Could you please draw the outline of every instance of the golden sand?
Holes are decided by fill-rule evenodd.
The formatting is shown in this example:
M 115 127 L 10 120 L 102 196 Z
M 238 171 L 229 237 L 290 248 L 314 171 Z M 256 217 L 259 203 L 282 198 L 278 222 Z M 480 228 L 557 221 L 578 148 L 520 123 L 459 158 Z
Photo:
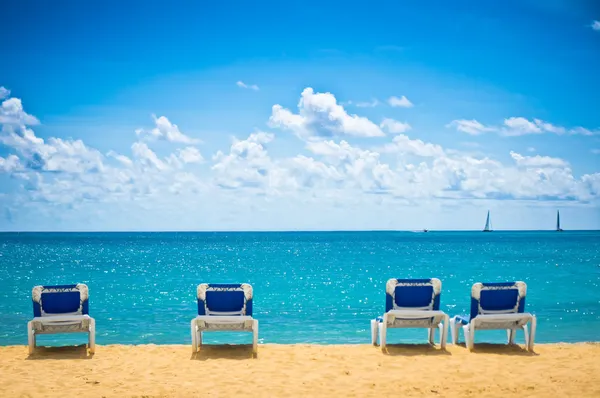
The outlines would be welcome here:
M 40 348 L 30 357 L 25 346 L 0 347 L 0 397 L 205 397 L 332 397 L 345 396 L 368 397 L 432 396 L 449 397 L 459 396 L 544 397 L 600 397 L 600 344 L 578 344 L 537 345 L 534 355 L 518 347 L 479 345 L 471 354 L 462 346 L 449 346 L 446 352 L 427 346 L 389 346 L 386 354 L 377 347 L 366 345 L 261 345 L 257 358 L 252 358 L 251 346 L 204 346 L 199 353 L 192 355 L 190 346 L 176 345 L 120 345 L 98 346 L 95 355 L 90 356 L 84 347 Z

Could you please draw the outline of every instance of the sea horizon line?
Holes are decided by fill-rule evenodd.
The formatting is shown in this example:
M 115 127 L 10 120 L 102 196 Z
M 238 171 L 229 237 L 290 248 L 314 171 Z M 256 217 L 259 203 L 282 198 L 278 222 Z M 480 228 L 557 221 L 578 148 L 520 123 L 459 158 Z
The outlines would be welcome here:
M 422 233 L 439 232 L 485 232 L 481 229 L 384 229 L 325 229 L 321 230 L 317 229 L 313 230 L 306 229 L 290 230 L 280 230 L 275 229 L 271 230 L 0 230 L 0 234 L 22 233 L 26 234 L 35 233 L 341 233 L 390 232 Z M 495 229 L 488 232 L 557 232 L 557 229 Z M 565 229 L 560 232 L 600 232 L 600 229 Z

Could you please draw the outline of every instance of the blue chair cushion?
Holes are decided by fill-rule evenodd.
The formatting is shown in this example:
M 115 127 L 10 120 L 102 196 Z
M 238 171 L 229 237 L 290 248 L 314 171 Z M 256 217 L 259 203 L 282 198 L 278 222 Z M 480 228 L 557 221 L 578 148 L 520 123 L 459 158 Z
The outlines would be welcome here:
M 401 307 L 415 308 L 428 306 L 432 303 L 433 293 L 433 286 L 429 285 L 424 286 L 397 286 L 395 289 L 395 302 L 396 306 Z
M 504 289 L 502 290 L 482 290 L 480 297 L 480 305 L 482 309 L 490 311 L 495 311 L 510 310 L 515 308 L 519 295 L 518 289 Z
M 229 312 L 240 311 L 244 306 L 244 301 L 245 299 L 243 291 L 206 291 L 206 306 L 210 311 L 223 312 Z
M 72 291 L 70 292 L 64 292 L 42 293 L 41 297 L 42 307 L 44 312 L 50 314 L 55 314 L 70 313 L 78 311 L 80 307 L 80 295 L 79 291 Z

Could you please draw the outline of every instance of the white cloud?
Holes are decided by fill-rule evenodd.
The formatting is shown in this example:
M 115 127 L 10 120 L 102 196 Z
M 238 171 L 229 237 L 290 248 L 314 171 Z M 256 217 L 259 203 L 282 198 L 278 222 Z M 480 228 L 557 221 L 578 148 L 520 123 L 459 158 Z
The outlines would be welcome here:
M 13 97 L 4 100 L 0 106 L 0 125 L 36 125 L 40 123 L 37 118 L 24 112 L 21 100 Z M 6 90 L 0 94 L 7 96 L 11 91 Z
M 195 144 L 202 142 L 198 139 L 192 138 L 182 133 L 176 124 L 171 123 L 167 117 L 163 116 L 157 117 L 153 114 L 152 117 L 156 127 L 150 130 L 139 129 L 135 131 L 137 135 L 143 137 L 150 137 L 176 143 Z
M 576 127 L 574 128 L 569 130 L 568 133 L 572 135 L 582 135 L 587 136 L 600 135 L 600 129 L 592 130 L 587 129 L 582 127 Z
M 391 96 L 388 100 L 389 105 L 393 107 L 397 107 L 410 108 L 414 106 L 412 102 L 406 97 L 404 96 L 401 97 Z
M 95 172 L 103 170 L 103 155 L 96 150 L 88 147 L 80 140 L 67 140 L 51 137 L 46 141 L 36 136 L 33 130 L 27 128 L 26 124 L 33 120 L 27 117 L 6 118 L 7 123 L 2 125 L 2 132 L 0 136 L 0 143 L 16 151 L 27 167 L 34 170 L 43 171 L 77 173 Z M 16 120 L 20 120 L 20 125 Z
M 7 158 L 0 157 L 0 171 L 6 173 L 11 173 L 21 168 L 21 166 L 19 158 L 15 155 L 10 154 Z
M 128 157 L 117 153 L 111 150 L 107 154 L 108 157 L 112 157 L 122 164 L 123 165 L 127 167 L 129 167 L 133 166 L 133 164 L 132 160 Z
M 411 130 L 411 128 L 410 124 L 397 121 L 393 119 L 389 118 L 384 118 L 382 122 L 380 123 L 380 127 L 383 128 L 387 129 L 388 132 L 396 134 L 399 133 L 404 133 L 410 130 Z
M 537 134 L 543 131 L 536 123 L 531 122 L 526 119 L 522 117 L 512 117 L 504 120 L 504 125 L 509 128 L 505 132 L 506 135 L 514 135 Z
M 179 158 L 185 163 L 200 163 L 204 160 L 199 150 L 195 147 L 187 147 L 183 149 L 180 149 L 178 152 Z
M 59 138 L 49 138 L 48 144 L 39 146 L 37 153 L 41 155 L 41 159 L 44 161 L 43 169 L 49 171 L 57 171 L 73 173 L 99 172 L 103 170 L 104 166 L 103 161 L 104 157 L 100 152 L 95 149 L 87 147 L 81 140 L 63 140 Z
M 488 132 L 495 131 L 494 128 L 487 127 L 482 124 L 476 120 L 471 120 L 462 119 L 458 120 L 454 120 L 445 126 L 449 128 L 455 127 L 458 131 L 466 133 L 472 135 L 479 135 Z
M 349 105 L 353 105 L 360 108 L 372 108 L 377 107 L 380 103 L 378 99 L 374 98 L 370 101 L 362 101 L 358 102 L 348 101 L 347 104 Z
M 250 89 L 255 91 L 259 91 L 259 87 L 258 86 L 254 84 L 252 85 L 248 85 L 241 81 L 237 81 L 236 84 L 238 87 L 246 89 Z
M 279 105 L 273 105 L 272 114 L 269 120 L 269 126 L 290 130 L 303 139 L 318 136 L 326 137 L 347 135 L 361 137 L 380 137 L 385 135 L 379 127 L 367 118 L 348 114 L 342 106 L 338 104 L 334 95 L 330 93 L 316 93 L 310 87 L 303 90 L 298 106 L 300 114 L 295 114 Z
M 527 150 L 529 152 L 535 152 L 536 150 L 536 148 L 532 147 L 528 147 Z
M 148 147 L 146 143 L 140 142 L 134 142 L 131 148 L 134 157 L 138 160 L 144 165 L 149 167 L 153 167 L 159 170 L 166 170 L 170 168 L 170 165 L 166 162 L 158 158 L 155 152 Z
M 462 119 L 458 120 L 454 120 L 445 126 L 449 128 L 454 128 L 458 131 L 473 135 L 479 135 L 484 133 L 491 132 L 506 136 L 518 136 L 536 134 L 551 133 L 559 135 L 586 135 L 588 136 L 600 134 L 600 130 L 593 131 L 582 127 L 576 127 L 569 129 L 549 123 L 539 119 L 534 119 L 531 121 L 522 117 L 511 117 L 504 120 L 503 126 L 486 126 L 476 120 L 468 120 Z
M 10 96 L 11 91 L 2 86 L 0 86 L 0 100 L 2 100 Z
M 518 166 L 531 167 L 556 167 L 560 168 L 569 166 L 568 162 L 564 161 L 563 159 L 537 155 L 535 156 L 524 156 L 511 150 L 510 155 L 514 159 Z
M 279 156 L 277 150 L 290 141 L 274 142 L 275 134 L 257 131 L 242 139 L 234 139 L 227 150 L 219 150 L 206 162 L 197 147 L 184 143 L 165 153 L 162 146 L 152 147 L 153 140 L 132 142 L 130 153 L 100 152 L 81 141 L 54 137 L 42 139 L 26 124 L 30 121 L 19 106 L 1 126 L 0 139 L 3 155 L 0 159 L 0 172 L 14 177 L 21 187 L 0 199 L 23 214 L 30 214 L 22 206 L 69 214 L 87 203 L 93 203 L 92 209 L 101 209 L 107 213 L 102 219 L 113 219 L 114 209 L 138 215 L 143 221 L 155 214 L 180 214 L 179 218 L 186 220 L 185 214 L 202 213 L 203 218 L 225 213 L 235 222 L 237 217 L 261 212 L 272 218 L 272 207 L 283 206 L 281 214 L 304 214 L 312 220 L 309 212 L 301 213 L 302 206 L 327 204 L 345 214 L 361 207 L 370 211 L 385 202 L 393 209 L 398 204 L 416 206 L 425 203 L 446 203 L 457 200 L 506 200 L 510 201 L 548 199 L 586 205 L 599 203 L 600 173 L 574 174 L 567 160 L 542 155 L 528 156 L 512 151 L 504 162 L 478 154 L 469 154 L 401 134 L 396 135 L 378 148 L 365 148 L 348 140 L 352 135 L 367 136 L 377 130 L 400 131 L 402 123 L 386 118 L 379 127 L 369 119 L 347 114 L 330 93 L 316 94 L 307 88 L 300 102 L 298 114 L 276 106 L 271 117 L 271 124 L 295 131 L 304 141 L 298 141 L 298 152 Z M 561 128 L 536 119 L 513 118 L 500 128 L 533 133 L 536 129 L 559 135 Z M 166 129 L 142 134 L 167 139 L 175 126 L 165 122 Z M 457 122 L 456 127 L 460 126 L 480 131 L 489 127 L 473 123 L 465 125 Z
M 314 154 L 326 160 L 325 164 L 329 163 L 337 169 L 338 173 L 335 177 L 334 183 L 339 187 L 340 183 L 347 189 L 358 189 L 364 192 L 374 192 L 391 191 L 398 182 L 396 174 L 390 169 L 389 165 L 385 164 L 380 161 L 380 154 L 374 151 L 366 150 L 351 146 L 348 142 L 342 140 L 339 144 L 332 141 L 307 142 L 307 149 Z
M 266 150 L 265 145 L 274 139 L 274 135 L 264 132 L 253 133 L 245 140 L 240 140 L 234 139 L 228 154 L 218 151 L 213 157 L 214 164 L 211 169 L 216 173 L 215 181 L 218 186 L 226 188 L 257 187 L 262 186 L 269 177 L 268 172 L 272 165 L 271 160 Z
M 417 156 L 422 157 L 441 157 L 445 156 L 445 152 L 441 146 L 416 139 L 411 139 L 407 136 L 402 134 L 393 138 L 392 143 L 388 144 L 381 149 L 383 152 Z
M 545 132 L 548 132 L 560 135 L 567 133 L 567 131 L 564 127 L 556 126 L 550 123 L 542 121 L 543 120 L 538 119 L 534 119 L 534 122 L 536 126 L 540 129 Z
M 591 28 L 596 31 L 600 31 L 600 21 L 594 20 L 591 25 Z

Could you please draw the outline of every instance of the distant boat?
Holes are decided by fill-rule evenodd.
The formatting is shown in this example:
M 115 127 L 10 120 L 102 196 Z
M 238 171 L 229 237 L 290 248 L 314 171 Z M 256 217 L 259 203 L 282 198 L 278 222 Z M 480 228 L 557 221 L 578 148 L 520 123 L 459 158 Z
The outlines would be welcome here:
M 557 218 L 556 231 L 558 232 L 562 232 L 563 230 L 560 226 L 560 214 L 558 210 L 557 211 Z
M 483 230 L 483 232 L 490 232 L 492 231 L 491 226 L 490 214 L 489 210 L 488 210 L 486 222 L 485 226 Z
M 423 229 L 423 232 L 429 232 L 429 230 L 427 229 Z

